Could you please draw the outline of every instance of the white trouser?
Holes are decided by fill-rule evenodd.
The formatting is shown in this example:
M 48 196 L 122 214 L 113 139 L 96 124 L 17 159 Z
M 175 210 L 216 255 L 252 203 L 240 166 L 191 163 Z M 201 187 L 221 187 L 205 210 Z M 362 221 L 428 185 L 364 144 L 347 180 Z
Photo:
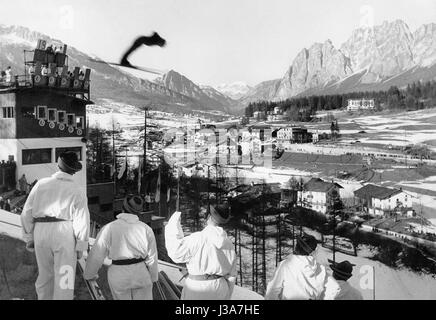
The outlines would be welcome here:
M 213 280 L 200 281 L 187 278 L 184 285 L 182 293 L 181 300 L 230 300 L 231 294 L 229 284 L 225 278 L 221 278 Z
M 75 250 L 75 240 L 71 221 L 63 222 L 36 223 L 34 231 L 35 252 L 37 261 L 39 274 L 35 285 L 37 294 L 39 300 L 72 300 L 74 296 L 75 272 L 76 272 L 77 254 Z
M 114 300 L 153 300 L 153 296 L 152 292 L 153 286 L 149 272 L 145 263 L 141 262 L 136 264 L 123 266 L 111 265 L 108 271 L 108 281 L 111 291 Z

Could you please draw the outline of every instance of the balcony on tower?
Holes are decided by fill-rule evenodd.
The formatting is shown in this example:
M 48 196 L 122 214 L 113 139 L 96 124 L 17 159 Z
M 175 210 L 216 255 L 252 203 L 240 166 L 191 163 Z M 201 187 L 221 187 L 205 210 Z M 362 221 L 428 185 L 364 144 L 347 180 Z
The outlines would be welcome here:
M 24 74 L 16 75 L 10 68 L 0 77 L 0 92 L 6 90 L 24 88 L 34 88 L 53 91 L 85 100 L 90 100 L 90 81 L 91 69 L 87 68 L 83 70 L 79 67 L 69 68 L 69 58 L 67 54 L 67 44 L 48 45 L 46 40 L 39 39 L 35 50 L 24 50 Z

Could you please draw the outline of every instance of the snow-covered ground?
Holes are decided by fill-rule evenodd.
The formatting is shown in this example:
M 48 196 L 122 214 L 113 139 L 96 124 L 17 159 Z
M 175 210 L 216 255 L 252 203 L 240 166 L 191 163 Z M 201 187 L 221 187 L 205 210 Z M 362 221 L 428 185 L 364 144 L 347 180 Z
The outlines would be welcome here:
M 358 289 L 362 294 L 365 300 L 374 300 L 374 287 L 375 289 L 375 300 L 386 300 L 390 299 L 395 300 L 418 300 L 416 299 L 432 300 L 436 299 L 436 277 L 428 274 L 421 274 L 402 268 L 396 269 L 392 268 L 372 259 L 375 252 L 370 250 L 370 248 L 365 246 L 359 246 L 357 257 L 347 255 L 340 253 L 336 253 L 336 261 L 339 262 L 347 260 L 356 265 L 353 270 L 353 276 L 349 281 L 351 285 Z M 251 238 L 248 234 L 243 233 L 240 238 L 245 245 L 242 249 L 243 286 L 250 288 L 252 287 L 252 261 Z M 275 239 L 267 239 L 265 244 L 266 250 L 266 279 L 267 283 L 272 279 L 276 266 L 276 243 Z M 325 266 L 329 274 L 331 275 L 328 259 L 332 259 L 332 251 L 319 245 L 318 245 L 315 256 L 320 263 Z M 305 227 L 304 232 L 315 235 L 320 241 L 320 235 Z M 283 252 L 282 261 L 290 253 L 290 249 L 283 248 Z M 289 238 L 288 245 L 290 246 L 292 242 Z M 374 284 L 374 274 L 375 276 L 375 287 Z M 258 281 L 261 281 L 260 276 Z
M 342 261 L 347 260 L 356 265 L 353 271 L 353 277 L 348 281 L 362 293 L 365 300 L 373 300 L 373 290 L 374 286 L 372 281 L 373 269 L 375 272 L 375 299 L 378 300 L 415 300 L 419 299 L 428 300 L 432 300 L 436 299 L 436 278 L 430 275 L 424 274 L 420 274 L 404 269 L 394 269 L 381 263 L 362 256 L 355 257 L 346 255 L 341 253 L 336 253 L 336 261 Z M 327 266 L 329 265 L 327 259 L 332 259 L 332 254 L 330 250 L 319 246 L 316 256 L 319 262 Z
M 381 115 L 360 117 L 356 118 L 343 120 L 340 124 L 354 123 L 360 125 L 370 136 L 359 140 L 364 143 L 374 143 L 397 146 L 403 146 L 407 144 L 412 144 L 423 143 L 427 141 L 436 139 L 436 117 L 436 108 L 432 109 L 428 109 L 391 115 Z M 436 147 L 430 146 L 428 147 L 436 152 Z M 413 126 L 408 131 L 407 126 Z

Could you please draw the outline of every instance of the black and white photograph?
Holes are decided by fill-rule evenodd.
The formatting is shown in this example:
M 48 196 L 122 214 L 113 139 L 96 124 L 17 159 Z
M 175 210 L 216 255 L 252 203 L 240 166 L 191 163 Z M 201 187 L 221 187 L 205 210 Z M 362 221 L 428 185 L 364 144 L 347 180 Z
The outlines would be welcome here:
M 0 263 L 0 302 L 15 300 L 147 300 L 147 307 L 166 299 L 168 308 L 158 307 L 174 319 L 260 317 L 266 319 L 268 300 L 436 300 L 436 0 L 427 0 L 73 0 L 0 0 Z

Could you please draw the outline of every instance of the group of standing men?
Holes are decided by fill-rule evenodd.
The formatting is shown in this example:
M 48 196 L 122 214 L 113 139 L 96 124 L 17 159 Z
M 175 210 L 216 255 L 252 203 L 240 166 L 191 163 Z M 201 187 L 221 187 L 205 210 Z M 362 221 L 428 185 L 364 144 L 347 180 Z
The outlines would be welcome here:
M 74 152 L 64 152 L 58 159 L 59 171 L 50 177 L 39 180 L 30 192 L 21 215 L 23 234 L 28 250 L 35 252 L 39 273 L 35 286 L 39 300 L 56 299 L 68 300 L 74 298 L 74 287 L 76 263 L 88 249 L 90 219 L 86 195 L 73 181 L 72 176 L 83 168 Z M 123 213 L 116 215 L 116 219 L 102 228 L 97 237 L 87 258 L 84 276 L 87 280 L 98 279 L 98 272 L 106 258 L 112 260 L 108 273 L 108 282 L 113 298 L 121 300 L 153 300 L 152 285 L 158 281 L 158 257 L 156 241 L 153 230 L 138 218 L 143 210 L 143 200 L 137 196 L 124 198 Z M 210 212 L 204 229 L 188 236 L 184 235 L 181 224 L 181 212 L 175 212 L 169 220 L 165 228 L 165 244 L 169 257 L 176 263 L 185 263 L 187 268 L 181 300 L 229 300 L 232 296 L 237 275 L 235 249 L 223 228 L 230 218 L 229 209 L 223 205 L 210 208 Z M 352 265 L 348 262 L 331 265 L 333 277 L 328 276 L 324 266 L 320 265 L 313 256 L 317 244 L 315 239 L 309 235 L 298 239 L 295 252 L 280 264 L 267 288 L 265 299 L 361 299 L 360 293 L 346 283 L 352 272 Z
M 32 189 L 25 204 L 21 216 L 23 235 L 28 250 L 35 252 L 39 274 L 35 285 L 38 299 L 43 300 L 69 300 L 74 298 L 74 290 L 76 263 L 88 248 L 90 219 L 86 195 L 74 182 L 72 176 L 83 168 L 74 152 L 65 152 L 58 157 L 58 171 L 50 177 L 39 180 Z M 113 298 L 123 300 L 151 300 L 153 284 L 158 281 L 158 261 L 156 241 L 153 230 L 138 219 L 143 210 L 143 200 L 137 196 L 124 198 L 123 213 L 116 216 L 116 220 L 104 226 L 99 233 L 87 258 L 84 276 L 87 280 L 98 279 L 98 272 L 107 257 L 113 261 L 108 270 L 108 282 Z M 227 222 L 230 216 L 211 207 L 212 213 L 209 218 L 207 227 L 201 232 L 185 238 L 181 229 L 179 212 L 173 215 L 168 224 L 165 232 L 168 251 L 176 262 L 186 262 L 190 272 L 182 294 L 184 299 L 209 298 L 229 299 L 232 293 L 236 272 L 236 260 L 232 244 L 219 224 Z

